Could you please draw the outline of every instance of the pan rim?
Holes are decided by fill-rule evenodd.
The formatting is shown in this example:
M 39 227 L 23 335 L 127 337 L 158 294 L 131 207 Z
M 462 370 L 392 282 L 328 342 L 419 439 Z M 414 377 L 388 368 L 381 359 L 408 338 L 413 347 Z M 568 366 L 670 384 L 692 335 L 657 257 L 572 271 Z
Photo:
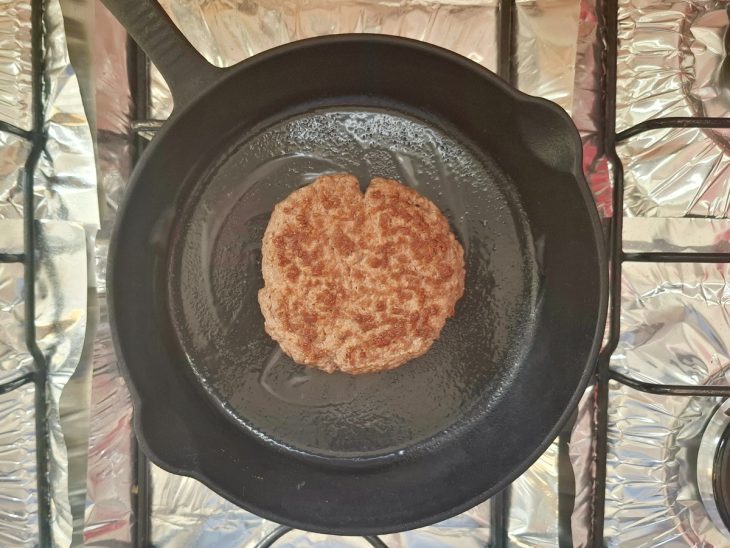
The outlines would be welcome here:
M 571 119 L 561 108 L 547 100 L 530 96 L 513 88 L 477 63 L 443 48 L 407 38 L 374 34 L 340 34 L 297 41 L 265 51 L 230 68 L 227 74 L 207 88 L 194 100 L 172 116 L 153 141 L 136 167 L 127 192 L 128 197 L 141 182 L 140 175 L 166 135 L 173 131 L 186 112 L 194 108 L 213 90 L 242 69 L 300 48 L 330 44 L 356 42 L 389 44 L 394 43 L 434 54 L 458 64 L 484 78 L 517 101 L 548 109 L 568 123 L 576 155 L 570 172 L 576 181 L 590 220 L 596 252 L 598 297 L 596 325 L 588 358 L 577 386 L 564 410 L 544 440 L 506 476 L 489 489 L 441 513 L 384 527 L 319 527 L 293 519 L 285 519 L 247 501 L 230 496 L 204 477 L 201 471 L 181 466 L 171 466 L 158 456 L 146 441 L 141 418 L 145 411 L 141 396 L 136 389 L 126 365 L 115 322 L 114 272 L 122 220 L 129 215 L 129 200 L 125 199 L 117 218 L 110 243 L 107 282 L 110 288 L 107 295 L 114 348 L 122 366 L 120 370 L 130 391 L 134 409 L 134 427 L 140 446 L 155 464 L 170 472 L 195 478 L 229 501 L 262 517 L 300 529 L 327 534 L 350 535 L 386 534 L 420 527 L 441 521 L 458 514 L 478 504 L 500 491 L 526 470 L 549 446 L 566 423 L 584 392 L 595 369 L 595 365 L 601 348 L 608 306 L 608 272 L 607 251 L 595 203 L 582 170 L 582 143 Z

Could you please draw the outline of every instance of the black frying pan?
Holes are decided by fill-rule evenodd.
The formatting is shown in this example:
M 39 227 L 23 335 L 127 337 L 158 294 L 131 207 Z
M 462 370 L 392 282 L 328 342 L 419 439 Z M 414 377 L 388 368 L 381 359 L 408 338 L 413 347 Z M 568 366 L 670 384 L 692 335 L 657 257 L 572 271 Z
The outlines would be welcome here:
M 145 452 L 164 469 L 198 478 L 221 495 L 261 516 L 304 529 L 343 534 L 381 533 L 418 527 L 457 514 L 496 493 L 530 465 L 555 438 L 588 381 L 601 340 L 607 298 L 605 257 L 596 212 L 581 170 L 581 144 L 568 116 L 556 105 L 518 93 L 479 65 L 442 49 L 402 38 L 370 35 L 341 35 L 296 42 L 258 55 L 230 69 L 216 69 L 199 57 L 153 1 L 103 0 L 160 68 L 173 92 L 176 109 L 137 166 L 111 242 L 109 295 L 114 337 L 134 399 L 136 433 Z M 466 292 L 440 338 L 426 355 L 394 371 L 355 377 L 306 369 L 291 362 L 265 333 L 255 293 L 261 288 L 260 243 L 273 204 L 321 173 L 353 171 L 365 185 L 372 176 L 394 177 L 417 188 L 441 207 L 466 251 Z

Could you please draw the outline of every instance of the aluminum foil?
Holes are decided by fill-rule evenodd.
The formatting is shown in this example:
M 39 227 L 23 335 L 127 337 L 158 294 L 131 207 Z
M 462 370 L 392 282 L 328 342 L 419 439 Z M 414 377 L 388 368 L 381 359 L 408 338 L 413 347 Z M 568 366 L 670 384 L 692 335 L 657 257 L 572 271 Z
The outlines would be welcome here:
M 170 90 L 158 69 L 151 63 L 150 70 L 150 99 L 149 103 L 150 113 L 150 118 L 156 120 L 165 120 L 171 115 L 173 107 L 173 102 Z M 148 134 L 145 137 L 152 139 L 153 134 Z
M 578 405 L 577 416 L 571 433 L 569 445 L 569 457 L 573 469 L 575 484 L 574 507 L 571 517 L 571 525 L 572 545 L 577 548 L 588 546 L 591 534 L 590 525 L 593 510 L 594 480 L 595 469 L 594 464 L 594 442 L 595 385 L 588 387 Z
M 727 19 L 725 4 L 713 1 L 693 1 L 636 3 L 626 0 L 620 3 L 618 68 L 617 127 L 621 130 L 647 119 L 671 116 L 726 116 L 730 111 L 730 103 L 724 91 L 730 82 L 726 81 L 720 68 L 725 55 L 723 42 Z M 617 148 L 624 166 L 626 186 L 624 209 L 628 216 L 674 217 L 696 216 L 721 218 L 729 216 L 730 198 L 728 183 L 727 130 L 666 129 L 647 132 L 626 141 Z
M 66 442 L 72 443 L 73 454 L 77 456 L 79 441 L 72 436 L 79 430 L 66 432 L 63 427 L 73 427 L 74 403 L 82 410 L 89 405 L 85 400 L 73 402 L 63 410 L 62 399 L 63 391 L 79 364 L 86 340 L 88 311 L 87 288 L 94 280 L 88 276 L 93 239 L 99 225 L 94 148 L 77 78 L 69 59 L 63 15 L 59 2 L 52 0 L 44 3 L 44 127 L 46 139 L 38 164 L 34 181 L 37 218 L 58 220 L 66 232 L 67 246 L 73 245 L 75 255 L 73 263 L 67 260 L 63 270 L 49 276 L 49 284 L 54 284 L 46 296 L 53 298 L 53 308 L 45 312 L 55 337 L 47 350 L 43 345 L 45 336 L 38 342 L 46 353 L 49 366 L 48 419 L 50 438 L 50 480 L 52 492 L 52 508 L 51 523 L 54 543 L 59 546 L 69 546 L 74 535 L 74 512 L 71 507 L 70 487 L 76 488 L 79 480 L 83 481 L 84 471 L 78 469 L 78 460 L 70 468 Z M 50 234 L 43 239 L 42 232 L 38 247 L 42 264 L 64 249 Z M 72 312 L 66 308 L 74 304 L 74 323 L 64 319 Z M 36 324 L 40 338 L 39 313 L 37 309 Z M 41 270 L 37 281 L 44 280 Z
M 583 171 L 590 186 L 600 215 L 604 218 L 612 217 L 612 185 L 604 149 L 602 130 L 603 126 L 602 96 L 603 92 L 601 80 L 602 76 L 600 59 L 603 52 L 603 46 L 598 36 L 598 15 L 595 0 L 581 0 L 579 5 L 578 36 L 576 50 L 574 93 L 572 117 L 580 134 L 583 145 Z
M 52 521 L 54 540 L 59 546 L 69 545 L 72 532 L 71 514 L 68 502 L 68 467 L 65 442 L 60 425 L 59 401 L 64 387 L 79 361 L 83 344 L 87 320 L 86 237 L 84 229 L 78 224 L 56 221 L 47 221 L 39 224 L 39 241 L 36 289 L 36 328 L 38 343 L 47 360 L 49 372 L 48 383 L 48 416 L 50 436 L 50 477 L 53 502 Z M 33 362 L 25 347 L 24 336 L 23 268 L 17 265 L 1 265 L 0 270 L 0 285 L 3 289 L 0 323 L 3 335 L 0 339 L 0 362 L 4 381 L 14 378 L 24 371 L 32 370 Z M 22 463 L 23 472 L 21 478 L 11 472 L 0 475 L 0 501 L 8 492 L 7 488 L 18 493 L 18 485 L 24 485 L 25 494 L 12 497 L 18 501 L 27 501 L 25 514 L 37 520 L 34 423 L 31 421 L 15 432 L 20 436 L 31 436 L 33 440 L 32 449 Z M 2 220 L 0 224 L 0 251 L 16 254 L 22 250 L 23 225 L 20 220 Z M 0 522 L 0 539 L 5 525 L 12 527 L 12 518 L 17 512 L 0 504 L 0 512 L 4 517 Z M 16 444 L 28 446 L 23 437 L 16 440 L 6 436 L 1 446 L 8 450 Z M 11 392 L 2 397 L 11 399 L 17 392 Z M 2 417 L 19 418 L 10 414 Z M 32 416 L 33 404 L 31 399 L 30 410 Z M 12 430 L 3 430 L 9 434 Z
M 649 396 L 613 383 L 610 391 L 605 537 L 608 545 L 654 546 L 658 544 L 722 546 L 729 542 L 711 526 L 698 497 L 692 467 L 701 431 L 716 402 L 711 400 Z M 728 324 L 724 312 L 727 266 L 719 265 L 625 263 L 622 284 L 621 338 L 610 367 L 643 380 L 674 383 L 726 383 Z M 619 131 L 649 118 L 672 116 L 723 115 L 715 81 L 724 52 L 721 38 L 727 21 L 723 5 L 709 2 L 624 2 L 620 2 L 617 124 Z M 724 145 L 722 132 L 695 130 L 663 130 L 646 133 L 627 141 L 617 149 L 625 169 L 624 250 L 628 252 L 667 251 L 727 251 L 727 220 L 677 217 L 724 217 Z M 589 543 L 594 441 L 592 437 L 594 393 L 588 391 L 581 405 L 570 448 L 577 480 L 572 539 L 577 547 Z
M 152 543 L 159 546 L 253 546 L 278 525 L 260 518 L 226 501 L 191 478 L 171 475 L 152 464 Z M 390 548 L 404 548 L 414 546 L 438 546 L 458 548 L 478 548 L 487 544 L 490 538 L 489 519 L 489 500 L 460 515 L 433 526 L 397 534 L 381 535 L 381 539 Z M 294 530 L 277 542 L 276 546 L 298 548 L 316 545 L 344 547 L 371 546 L 361 537 L 339 537 Z
M 626 142 L 617 148 L 624 165 L 626 186 L 624 207 L 626 214 L 631 216 L 676 217 L 694 216 L 723 218 L 728 216 L 730 205 L 727 183 L 728 162 L 724 145 L 720 146 L 701 129 L 675 129 L 647 132 Z
M 95 2 L 94 66 L 97 115 L 97 143 L 99 182 L 99 201 L 101 205 L 101 226 L 96 240 L 95 255 L 95 273 L 99 304 L 99 324 L 93 346 L 93 371 L 91 392 L 86 507 L 83 536 L 85 545 L 96 546 L 132 543 L 132 529 L 134 522 L 132 494 L 134 489 L 134 443 L 131 423 L 132 411 L 130 396 L 124 381 L 120 375 L 112 342 L 106 305 L 106 264 L 109 239 L 117 210 L 129 179 L 132 153 L 132 141 L 130 133 L 130 93 L 127 77 L 126 32 L 100 2 Z
M 151 464 L 152 496 L 152 544 L 160 546 L 176 545 L 183 546 L 241 546 L 253 539 L 261 539 L 276 526 L 236 506 L 222 498 L 192 478 L 172 475 Z
M 457 52 L 492 69 L 496 68 L 496 0 L 407 0 L 398 2 L 354 0 L 335 2 L 331 0 L 305 0 L 289 2 L 270 0 L 251 1 L 215 0 L 200 2 L 189 0 L 161 0 L 161 4 L 189 41 L 213 64 L 222 67 L 232 65 L 257 53 L 294 40 L 323 35 L 353 32 L 367 32 L 398 35 L 429 42 Z
M 477 548 L 487 545 L 490 540 L 490 502 L 487 501 L 457 516 L 434 525 L 393 535 L 384 535 L 379 538 L 390 548 L 404 548 L 428 546 L 434 546 L 456 548 Z M 292 543 L 291 546 L 310 546 L 316 539 L 306 539 L 310 534 L 302 532 L 296 532 L 301 540 L 296 544 Z M 332 544 L 338 541 L 333 539 Z
M 573 105 L 573 99 L 580 2 L 579 0 L 516 0 L 516 7 L 516 86 L 524 92 L 554 101 L 570 113 Z
M 508 524 L 508 537 L 511 545 L 528 548 L 557 546 L 559 536 L 558 491 L 558 441 L 550 445 L 544 454 L 522 475 L 510 485 L 510 506 Z
M 91 546 L 109 545 L 113 543 L 131 543 L 134 518 L 132 509 L 133 473 L 133 434 L 131 426 L 132 410 L 129 393 L 119 373 L 107 317 L 103 309 L 94 344 L 90 431 L 88 455 L 87 499 L 84 529 L 84 544 Z
M 296 40 L 319 35 L 353 32 L 368 32 L 399 35 L 432 43 L 459 53 L 495 71 L 497 60 L 497 0 L 370 2 L 359 0 L 338 4 L 336 9 L 331 9 L 331 0 L 322 0 L 279 3 L 272 1 L 253 2 L 217 1 L 202 3 L 185 0 L 162 0 L 161 4 L 185 35 L 210 62 L 221 67 L 229 66 L 269 48 Z M 516 4 L 516 86 L 523 91 L 555 101 L 570 113 L 572 108 L 580 0 L 518 0 Z M 152 119 L 166 119 L 172 111 L 171 96 L 159 72 L 152 68 L 151 115 Z
M 193 479 L 170 474 L 152 465 L 152 542 L 156 545 L 253 545 L 277 525 L 247 512 L 226 501 Z M 511 485 L 508 531 L 510 542 L 516 546 L 555 546 L 559 533 L 558 500 L 557 494 L 558 454 L 557 443 L 554 443 L 536 463 Z M 483 546 L 490 541 L 490 502 L 486 501 L 463 514 L 429 527 L 380 537 L 391 548 L 431 545 L 460 547 Z M 295 530 L 280 541 L 281 546 L 302 547 L 326 540 L 325 536 Z M 342 539 L 333 536 L 329 542 L 337 538 L 337 546 L 359 546 L 363 539 Z
M 629 252 L 683 252 L 730 253 L 730 220 L 722 219 L 692 218 L 665 218 L 635 217 L 624 219 L 623 231 L 624 251 Z
M 38 343 L 48 362 L 49 477 L 52 496 L 51 526 L 54 543 L 60 546 L 70 545 L 73 532 L 73 519 L 69 502 L 69 469 L 60 406 L 62 391 L 79 362 L 83 347 L 87 323 L 87 246 L 98 224 L 93 146 L 76 79 L 68 60 L 62 14 L 58 2 L 48 1 L 44 10 L 44 98 L 46 141 L 34 183 L 37 206 L 35 216 L 42 220 L 38 232 L 36 294 L 36 327 Z M 37 542 L 37 507 L 34 426 L 32 419 L 32 386 L 2 396 L 9 406 L 0 427 L 5 434 L 1 445 L 15 457 L 14 447 L 23 448 L 26 453 L 15 475 L 9 468 L 0 481 L 0 536 L 8 539 L 7 545 L 22 545 Z M 0 119 L 28 130 L 32 116 L 30 109 L 30 9 L 28 1 L 2 2 L 0 13 Z M 23 248 L 22 205 L 23 165 L 29 150 L 29 144 L 10 134 L 0 135 L 0 249 L 17 252 Z M 0 269 L 0 286 L 4 295 L 0 323 L 0 378 L 7 380 L 33 367 L 24 342 L 23 321 L 24 310 L 22 269 L 17 265 L 3 265 Z M 21 428 L 6 428 L 7 420 L 27 420 Z M 26 523 L 21 536 L 13 528 Z M 13 412 L 12 402 L 15 397 L 19 407 Z
M 30 129 L 32 125 L 32 111 L 31 106 L 32 96 L 31 59 L 32 52 L 31 43 L 31 9 L 29 0 L 0 0 L 0 120 L 26 130 Z
M 621 335 L 618 346 L 611 359 L 611 368 L 640 380 L 670 384 L 730 383 L 730 373 L 726 375 L 730 362 L 730 322 L 725 308 L 730 302 L 730 264 L 672 263 L 626 263 L 623 269 L 622 294 Z
M 496 71 L 497 0 L 425 0 L 385 1 L 349 0 L 343 3 L 330 0 L 306 0 L 293 2 L 226 0 L 214 0 L 200 3 L 189 0 L 161 0 L 161 5 L 187 38 L 210 63 L 222 67 L 230 66 L 260 52 L 295 40 L 322 35 L 355 32 L 366 32 L 399 35 L 432 43 L 457 52 L 491 69 Z M 152 69 L 151 118 L 164 120 L 172 110 L 171 96 L 158 71 Z M 541 28 L 528 28 L 525 32 L 536 46 Z M 526 85 L 536 88 L 543 83 L 541 78 L 526 78 Z M 548 64 L 545 60 L 529 66 L 529 72 Z M 530 20 L 539 23 L 546 18 L 531 13 Z
M 717 405 L 717 399 L 653 396 L 612 384 L 609 402 L 609 436 L 607 470 L 605 535 L 611 545 L 653 546 L 660 542 L 694 545 L 723 546 L 730 541 L 717 530 L 707 516 L 697 491 L 694 465 L 700 436 L 707 420 Z M 622 288 L 621 339 L 611 361 L 611 368 L 643 381 L 677 384 L 728 384 L 730 359 L 727 346 L 730 341 L 730 321 L 725 311 L 730 295 L 730 264 L 629 263 L 624 265 Z
M 0 131 L 0 219 L 15 219 L 22 218 L 22 187 L 23 167 L 31 147 L 27 140 L 10 133 Z
M 33 361 L 27 351 L 24 340 L 23 320 L 24 316 L 23 285 L 23 265 L 15 263 L 0 263 L 0 328 L 0 382 L 6 382 L 33 370 Z M 6 253 L 22 253 L 22 224 L 18 221 L 0 220 L 0 226 L 3 230 L 0 234 L 0 250 Z
M 607 461 L 606 507 L 604 536 L 608 546 L 622 546 L 651 547 L 659 545 L 690 546 L 727 546 L 729 541 L 716 528 L 707 515 L 698 493 L 694 464 L 703 428 L 717 406 L 717 401 L 709 398 L 697 398 L 653 396 L 613 383 L 609 395 L 609 447 Z
M 37 217 L 77 222 L 85 226 L 91 236 L 99 228 L 99 216 L 94 148 L 88 121 L 84 108 L 76 75 L 70 62 L 66 45 L 63 18 L 59 1 L 47 1 L 45 9 L 46 49 L 44 57 L 44 77 L 47 83 L 45 91 L 46 99 L 45 124 L 47 139 L 38 164 L 37 175 L 34 185 L 36 196 Z
M 47 395 L 48 409 L 50 468 L 49 472 L 53 499 L 51 521 L 55 543 L 59 546 L 70 546 L 73 529 L 72 514 L 69 501 L 69 474 L 67 449 L 61 422 L 60 400 L 65 386 L 79 363 L 86 333 L 87 311 L 87 268 L 86 235 L 82 227 L 76 224 L 60 222 L 52 222 L 43 226 L 41 243 L 39 247 L 41 265 L 37 277 L 37 294 L 49 303 L 45 306 L 36 306 L 36 326 L 39 345 L 47 360 L 49 370 Z
M 45 127 L 47 139 L 38 163 L 34 185 L 36 217 L 41 218 L 72 221 L 81 223 L 88 227 L 90 236 L 99 226 L 94 149 L 88 122 L 82 103 L 77 79 L 69 60 L 66 47 L 62 13 L 57 0 L 48 2 L 45 12 L 46 35 L 44 61 L 45 95 Z M 27 155 L 27 145 L 21 145 L 16 142 L 6 142 L 11 146 L 0 154 L 0 166 L 8 166 L 0 171 L 0 218 L 21 218 L 23 214 L 23 197 L 20 159 Z M 15 166 L 15 171 L 11 171 L 11 166 Z
M 38 538 L 35 444 L 34 386 L 30 384 L 22 387 L 13 392 L 0 396 L 0 416 L 4 417 L 0 424 L 0 444 L 2 448 L 0 455 L 0 505 L 2 516 L 0 520 L 0 546 L 35 546 Z

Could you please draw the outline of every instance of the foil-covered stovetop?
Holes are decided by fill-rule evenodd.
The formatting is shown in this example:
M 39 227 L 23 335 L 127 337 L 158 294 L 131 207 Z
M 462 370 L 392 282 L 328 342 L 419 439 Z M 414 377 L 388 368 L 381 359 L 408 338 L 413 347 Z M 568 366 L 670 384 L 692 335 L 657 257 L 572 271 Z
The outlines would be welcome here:
M 50 436 L 51 526 L 55 545 L 114 545 L 147 542 L 161 546 L 253 546 L 278 527 L 230 504 L 193 479 L 172 475 L 146 462 L 133 442 L 131 405 L 111 343 L 105 299 L 106 256 L 111 227 L 138 151 L 155 132 L 134 133 L 135 121 L 164 120 L 171 111 L 171 95 L 153 66 L 148 84 L 128 77 L 137 59 L 126 43 L 126 33 L 97 1 L 44 0 L 43 97 L 46 142 L 33 184 L 39 226 L 36 325 L 40 347 L 50 363 L 49 417 Z M 571 114 L 583 137 L 585 173 L 603 218 L 612 217 L 611 170 L 604 154 L 601 13 L 605 6 L 592 0 L 499 1 L 495 0 L 407 1 L 260 0 L 162 0 L 163 7 L 197 49 L 216 65 L 227 66 L 273 46 L 299 38 L 339 32 L 379 32 L 406 36 L 445 46 L 495 71 L 500 63 L 498 41 L 504 6 L 513 6 L 512 80 L 523 91 L 556 101 Z M 697 457 L 706 425 L 721 402 L 718 398 L 653 396 L 614 382 L 609 386 L 604 538 L 597 540 L 611 546 L 729 545 L 730 539 L 705 508 L 697 479 Z M 730 330 L 728 269 L 725 263 L 625 263 L 621 283 L 621 336 L 609 366 L 638 380 L 677 384 L 728 384 Z M 616 124 L 618 132 L 642 121 L 669 116 L 726 116 L 730 105 L 721 70 L 726 55 L 727 3 L 711 1 L 620 2 Z M 659 129 L 625 140 L 617 147 L 625 178 L 623 252 L 729 252 L 727 130 Z M 596 496 L 596 391 L 589 386 L 571 425 L 539 460 L 502 495 L 444 523 L 379 539 L 389 546 L 585 546 L 593 541 L 591 526 Z M 0 395 L 0 546 L 34 545 L 38 535 L 33 385 Z M 22 130 L 32 129 L 31 0 L 0 0 L 0 120 Z M 30 145 L 22 133 L 0 129 L 0 253 L 22 253 L 23 172 Z M 30 370 L 32 362 L 24 342 L 22 265 L 0 263 L 0 383 Z M 291 531 L 279 539 L 276 546 L 370 546 L 367 539 L 334 537 Z

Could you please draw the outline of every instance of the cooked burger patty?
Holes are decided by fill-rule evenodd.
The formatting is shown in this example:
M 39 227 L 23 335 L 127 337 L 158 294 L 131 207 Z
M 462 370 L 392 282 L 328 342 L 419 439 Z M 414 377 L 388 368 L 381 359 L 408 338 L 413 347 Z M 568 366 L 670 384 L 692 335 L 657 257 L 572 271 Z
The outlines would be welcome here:
M 447 319 L 454 314 L 455 304 L 463 294 L 465 277 L 463 250 L 437 206 L 414 190 L 394 180 L 374 178 L 363 196 L 356 178 L 349 174 L 323 175 L 311 184 L 292 193 L 275 207 L 263 238 L 262 267 L 265 285 L 258 296 L 267 331 L 296 362 L 329 372 L 340 371 L 356 374 L 392 369 L 426 352 L 438 337 Z

